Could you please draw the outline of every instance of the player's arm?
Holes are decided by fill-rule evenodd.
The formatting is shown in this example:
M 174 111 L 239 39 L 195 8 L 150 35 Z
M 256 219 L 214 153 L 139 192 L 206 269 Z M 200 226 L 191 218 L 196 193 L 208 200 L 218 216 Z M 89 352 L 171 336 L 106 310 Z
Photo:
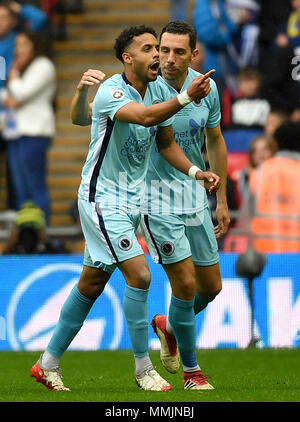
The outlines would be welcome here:
M 207 73 L 194 78 L 187 90 L 175 97 L 167 101 L 145 107 L 141 103 L 131 102 L 119 109 L 115 115 L 116 119 L 123 121 L 142 125 L 146 127 L 150 127 L 158 124 L 170 118 L 186 105 L 197 99 L 206 97 L 209 93 L 211 88 L 210 87 L 209 77 L 216 71 L 212 70 Z
M 71 105 L 71 117 L 72 123 L 78 125 L 82 126 L 86 126 L 90 125 L 92 121 L 91 116 L 91 105 L 93 104 L 88 101 L 88 91 L 89 87 L 101 83 L 105 77 L 104 73 L 98 70 L 90 69 L 84 73 L 76 89 L 76 92 L 72 100 Z
M 228 230 L 230 220 L 227 202 L 226 188 L 227 178 L 227 149 L 225 141 L 221 131 L 220 125 L 213 128 L 206 127 L 206 143 L 208 158 L 211 170 L 220 176 L 220 186 L 216 194 L 217 196 L 217 203 L 216 214 L 218 222 L 218 226 L 215 227 L 215 233 L 217 238 L 223 236 Z
M 173 130 L 172 126 L 159 126 L 156 136 L 156 141 L 158 149 L 161 155 L 173 166 L 178 170 L 186 174 L 191 176 L 190 171 L 192 167 L 195 168 L 193 164 L 186 156 L 181 148 L 176 142 L 173 135 Z M 199 169 L 195 172 L 194 178 L 196 179 L 204 181 L 204 185 L 209 189 L 210 193 L 214 193 L 218 190 L 220 183 L 220 178 L 215 174 L 211 172 L 204 172 Z

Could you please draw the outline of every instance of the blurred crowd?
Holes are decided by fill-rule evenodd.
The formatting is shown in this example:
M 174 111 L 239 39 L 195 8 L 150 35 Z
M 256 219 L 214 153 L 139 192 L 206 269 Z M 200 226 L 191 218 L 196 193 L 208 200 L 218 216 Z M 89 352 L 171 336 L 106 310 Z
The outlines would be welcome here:
M 265 252 L 289 250 L 300 251 L 300 198 L 296 189 L 292 189 L 300 174 L 300 0 L 193 0 L 192 22 L 197 30 L 199 55 L 191 65 L 200 72 L 206 72 L 213 68 L 217 71 L 214 76 L 218 87 L 222 110 L 222 129 L 228 150 L 228 174 L 227 193 L 232 222 L 228 235 L 219 241 L 220 250 L 242 252 L 250 243 Z M 44 213 L 45 223 L 49 224 L 51 206 L 47 183 L 47 153 L 55 133 L 56 73 L 51 54 L 51 41 L 67 39 L 65 18 L 67 13 L 82 13 L 84 4 L 83 0 L 38 0 L 24 1 L 0 0 L 0 82 L 0 151 L 6 159 L 7 208 L 18 211 L 30 200 Z M 170 20 L 187 20 L 188 0 L 171 0 Z M 216 198 L 208 197 L 214 215 Z
M 57 26 L 53 19 L 53 15 L 62 16 L 69 12 L 81 12 L 82 1 L 62 0 L 22 1 L 0 0 L 0 65 L 1 69 L 0 90 L 0 148 L 1 156 L 5 158 L 5 165 L 7 209 L 20 213 L 29 200 L 43 213 L 46 225 L 49 224 L 51 212 L 50 198 L 47 182 L 47 153 L 54 137 L 56 128 L 55 108 L 56 90 L 56 70 L 52 58 L 51 48 L 53 40 L 64 39 L 66 35 L 65 28 L 59 18 Z M 9 239 L 6 251 L 13 250 Z M 30 236 L 27 230 L 26 241 L 30 244 Z M 13 239 L 16 239 L 14 226 Z M 35 244 L 33 234 L 31 240 Z M 35 231 L 31 227 L 31 234 Z

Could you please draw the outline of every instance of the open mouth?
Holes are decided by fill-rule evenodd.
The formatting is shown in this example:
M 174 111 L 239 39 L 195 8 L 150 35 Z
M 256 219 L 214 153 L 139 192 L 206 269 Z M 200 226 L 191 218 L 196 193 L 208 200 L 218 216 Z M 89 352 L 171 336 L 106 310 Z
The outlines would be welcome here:
M 158 72 L 159 66 L 159 62 L 156 62 L 151 65 L 148 67 L 154 72 Z

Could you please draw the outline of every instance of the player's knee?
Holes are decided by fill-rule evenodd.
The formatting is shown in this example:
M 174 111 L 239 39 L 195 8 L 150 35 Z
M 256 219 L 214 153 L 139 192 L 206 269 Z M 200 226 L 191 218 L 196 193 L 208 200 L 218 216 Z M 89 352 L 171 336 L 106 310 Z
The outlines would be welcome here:
M 222 284 L 219 284 L 219 283 L 210 287 L 210 288 L 206 293 L 206 297 L 209 301 L 209 302 L 213 301 L 220 292 L 221 292 L 222 288 Z
M 175 296 L 184 300 L 192 300 L 195 295 L 196 291 L 196 282 L 194 278 L 192 277 L 184 277 L 184 278 L 176 280 L 175 286 L 173 286 L 173 292 Z
M 136 270 L 132 275 L 130 275 L 128 284 L 132 287 L 138 288 L 141 289 L 148 289 L 150 285 L 151 279 L 151 275 L 147 267 L 142 267 L 137 269 Z
M 78 285 L 78 290 L 79 288 L 80 293 L 92 300 L 96 300 L 100 296 L 104 289 L 106 284 L 110 278 L 110 274 L 103 272 L 93 268 L 85 268 L 81 275 Z

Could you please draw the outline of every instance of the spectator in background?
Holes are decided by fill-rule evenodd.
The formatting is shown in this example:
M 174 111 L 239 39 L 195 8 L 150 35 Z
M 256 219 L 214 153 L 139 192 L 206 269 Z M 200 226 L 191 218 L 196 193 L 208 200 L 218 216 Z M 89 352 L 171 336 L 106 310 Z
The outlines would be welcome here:
M 0 56 L 4 58 L 6 63 L 6 70 L 8 73 L 14 60 L 15 48 L 15 42 L 19 27 L 20 26 L 27 30 L 38 31 L 42 30 L 45 26 L 47 22 L 47 16 L 43 11 L 31 5 L 25 5 L 23 6 L 14 1 L 4 0 L 0 0 Z M 6 82 L 5 79 L 0 81 L 0 87 L 4 86 Z
M 290 15 L 288 19 L 274 36 L 273 43 L 271 43 L 269 52 L 266 51 L 265 58 L 262 62 L 262 68 L 264 77 L 263 84 L 263 93 L 270 103 L 272 108 L 279 108 L 290 112 L 299 105 L 300 85 L 296 78 L 293 77 L 295 64 L 292 62 L 295 55 L 300 54 L 300 0 L 291 0 L 290 4 L 292 5 L 294 11 Z M 286 6 L 290 3 L 286 0 Z
M 25 32 L 18 35 L 16 42 L 16 56 L 10 70 L 4 102 L 9 111 L 4 128 L 4 135 L 8 140 L 7 145 L 8 161 L 16 197 L 16 206 L 18 210 L 26 200 L 33 200 L 45 213 L 48 223 L 50 216 L 50 204 L 46 180 L 47 174 L 47 151 L 55 132 L 55 114 L 53 108 L 53 104 L 56 88 L 56 77 L 54 64 L 45 54 L 47 47 L 39 35 L 33 32 Z
M 278 30 L 287 19 L 291 10 L 290 0 L 262 0 L 260 3 L 259 26 L 260 27 L 259 40 L 259 53 L 260 55 L 259 66 L 262 70 L 264 72 L 268 66 L 268 58 L 275 38 L 278 33 Z
M 288 19 L 283 25 L 277 37 L 276 41 L 278 45 L 286 45 L 291 44 L 294 50 L 294 55 L 299 57 L 300 53 L 300 0 L 290 0 L 290 1 L 292 7 L 292 11 L 289 15 Z
M 268 115 L 270 111 L 270 105 L 267 100 L 261 97 L 261 76 L 259 71 L 254 68 L 247 68 L 239 71 L 238 82 L 238 90 L 239 98 L 233 102 L 231 116 L 231 127 L 263 129 Z
M 17 214 L 15 226 L 12 229 L 7 242 L 2 253 L 3 254 L 43 254 L 64 253 L 68 253 L 68 250 L 58 241 L 49 241 L 45 233 L 46 225 L 46 220 L 43 211 L 32 202 L 28 200 Z
M 296 123 L 296 122 L 300 122 L 300 104 L 296 107 L 295 107 L 290 116 L 290 121 Z
M 231 179 L 235 182 L 236 186 L 236 190 L 238 207 L 240 208 L 242 205 L 249 192 L 249 180 L 251 176 L 252 171 L 259 167 L 264 161 L 270 158 L 275 154 L 276 150 L 276 143 L 270 138 L 264 135 L 260 135 L 253 139 L 250 145 L 249 152 L 249 160 L 248 164 L 244 169 L 236 171 L 231 174 Z
M 186 21 L 187 19 L 187 14 L 188 0 L 171 0 L 171 5 L 170 3 L 171 8 L 170 15 L 170 21 Z
M 280 126 L 288 121 L 290 117 L 289 113 L 286 112 L 282 110 L 270 110 L 272 111 L 268 114 L 264 128 L 264 132 L 266 136 L 270 137 L 274 137 L 273 136 L 275 132 Z
M 24 27 L 36 31 L 42 30 L 45 26 L 47 21 L 47 17 L 44 12 L 33 6 L 29 5 L 25 5 L 23 6 L 14 1 L 2 0 L 0 3 L 0 57 L 4 59 L 6 67 L 1 69 L 0 88 L 0 152 L 6 152 L 6 144 L 2 137 L 3 120 L 5 113 L 5 108 L 1 99 L 1 92 L 6 83 L 8 73 L 13 62 L 14 58 L 15 42 L 19 27 Z M 7 190 L 7 204 L 8 208 L 13 209 L 15 208 L 14 195 L 11 185 L 11 178 L 8 170 L 6 168 Z
M 219 89 L 221 98 L 226 85 L 232 92 L 236 92 L 236 77 L 239 66 L 239 53 L 240 29 L 243 24 L 248 22 L 251 18 L 251 14 L 243 9 L 240 12 L 236 23 L 231 19 L 226 8 L 226 4 L 224 0 L 195 0 L 194 15 L 194 25 L 196 29 L 199 41 L 205 45 L 205 53 L 204 72 L 214 68 L 216 71 L 214 77 Z
M 258 44 L 259 28 L 258 21 L 260 6 L 256 0 L 226 0 L 228 12 L 234 22 L 239 23 L 241 19 L 241 15 L 244 15 L 245 24 L 241 28 L 239 55 L 239 67 L 242 68 L 250 66 L 258 66 L 259 57 Z
M 300 210 L 300 192 L 296 186 L 299 179 L 300 171 L 300 123 L 288 123 L 279 127 L 275 133 L 274 137 L 279 149 L 274 157 L 265 161 L 257 171 L 252 172 L 250 179 L 250 185 L 254 200 L 252 202 L 253 215 L 251 223 L 253 246 L 259 251 L 265 253 L 274 252 L 278 253 L 287 252 L 300 252 L 300 226 L 299 222 Z

